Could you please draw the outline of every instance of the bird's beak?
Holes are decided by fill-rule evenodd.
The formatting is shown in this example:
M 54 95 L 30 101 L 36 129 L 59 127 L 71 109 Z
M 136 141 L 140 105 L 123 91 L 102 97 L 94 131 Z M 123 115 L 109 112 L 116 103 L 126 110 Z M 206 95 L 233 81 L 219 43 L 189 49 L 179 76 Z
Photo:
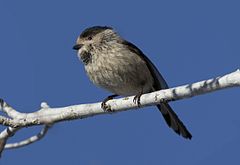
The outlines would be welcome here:
M 74 51 L 75 50 L 79 50 L 83 45 L 84 44 L 77 44 L 73 46 Z

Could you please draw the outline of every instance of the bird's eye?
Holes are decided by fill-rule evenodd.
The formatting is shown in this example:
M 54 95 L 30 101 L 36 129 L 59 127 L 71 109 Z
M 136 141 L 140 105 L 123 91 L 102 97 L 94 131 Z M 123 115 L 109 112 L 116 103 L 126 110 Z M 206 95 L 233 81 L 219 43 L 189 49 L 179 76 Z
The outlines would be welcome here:
M 89 35 L 88 40 L 92 40 L 92 37 L 90 36 Z

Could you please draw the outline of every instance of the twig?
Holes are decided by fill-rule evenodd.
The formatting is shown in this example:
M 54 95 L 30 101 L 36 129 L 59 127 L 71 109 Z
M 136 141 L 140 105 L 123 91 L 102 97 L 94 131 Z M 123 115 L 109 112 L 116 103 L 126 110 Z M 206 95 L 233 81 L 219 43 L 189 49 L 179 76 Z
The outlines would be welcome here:
M 45 136 L 51 126 L 47 125 L 45 125 L 40 132 L 36 135 L 19 142 L 6 144 L 4 148 L 5 149 L 10 149 L 19 148 L 30 144 L 40 140 Z

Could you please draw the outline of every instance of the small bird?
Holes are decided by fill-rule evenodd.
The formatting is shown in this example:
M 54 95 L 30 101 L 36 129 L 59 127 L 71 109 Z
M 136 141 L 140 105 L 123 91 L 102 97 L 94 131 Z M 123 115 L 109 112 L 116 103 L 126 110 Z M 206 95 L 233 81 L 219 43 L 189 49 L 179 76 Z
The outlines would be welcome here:
M 140 96 L 143 94 L 169 88 L 165 80 L 154 65 L 142 51 L 133 44 L 122 38 L 112 27 L 104 26 L 93 26 L 84 30 L 77 39 L 76 44 L 73 49 L 77 50 L 77 54 L 79 58 L 83 63 L 87 74 L 92 82 L 97 86 L 105 89 L 114 94 L 105 99 L 102 104 L 102 108 L 104 109 L 107 101 L 117 96 L 126 96 L 135 95 L 134 99 L 133 101 L 140 105 Z M 187 139 L 191 139 L 192 135 L 190 133 L 167 102 L 168 101 L 163 101 L 156 106 L 162 114 L 168 126 L 172 128 L 177 133 Z

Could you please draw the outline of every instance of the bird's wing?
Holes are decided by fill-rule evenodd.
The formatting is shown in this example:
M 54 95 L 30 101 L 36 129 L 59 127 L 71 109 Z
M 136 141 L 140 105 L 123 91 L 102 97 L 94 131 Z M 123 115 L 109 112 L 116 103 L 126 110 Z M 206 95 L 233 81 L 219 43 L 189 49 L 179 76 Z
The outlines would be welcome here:
M 163 77 L 154 65 L 148 58 L 138 47 L 131 43 L 125 40 L 123 40 L 122 43 L 123 44 L 126 46 L 127 46 L 128 49 L 133 52 L 145 61 L 148 68 L 154 79 L 154 83 L 153 88 L 156 90 L 165 89 L 169 88 L 166 82 Z

